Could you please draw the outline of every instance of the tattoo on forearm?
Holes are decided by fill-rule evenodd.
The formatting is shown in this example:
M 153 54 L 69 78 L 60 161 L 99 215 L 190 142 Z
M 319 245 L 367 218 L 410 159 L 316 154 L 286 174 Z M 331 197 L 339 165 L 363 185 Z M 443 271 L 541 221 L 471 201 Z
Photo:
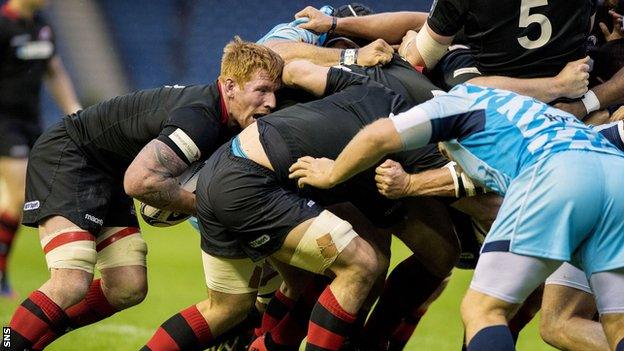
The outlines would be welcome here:
M 157 141 L 153 141 L 146 145 L 148 153 L 154 155 L 155 162 L 148 162 L 147 169 L 155 179 L 152 186 L 143 193 L 139 198 L 141 201 L 160 208 L 168 208 L 177 202 L 182 194 L 176 177 L 182 173 L 188 166 L 166 145 Z

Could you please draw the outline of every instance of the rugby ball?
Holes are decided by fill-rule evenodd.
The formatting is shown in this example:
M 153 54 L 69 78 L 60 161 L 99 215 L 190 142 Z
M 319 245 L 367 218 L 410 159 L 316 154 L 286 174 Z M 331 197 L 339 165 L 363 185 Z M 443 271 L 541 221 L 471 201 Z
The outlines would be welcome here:
M 148 224 L 157 227 L 166 227 L 178 224 L 188 219 L 192 215 L 160 209 L 141 202 L 140 205 L 140 214 L 143 220 Z M 206 163 L 204 161 L 194 163 L 184 172 L 178 177 L 178 181 L 181 187 L 185 190 L 195 193 L 198 178 L 200 171 Z

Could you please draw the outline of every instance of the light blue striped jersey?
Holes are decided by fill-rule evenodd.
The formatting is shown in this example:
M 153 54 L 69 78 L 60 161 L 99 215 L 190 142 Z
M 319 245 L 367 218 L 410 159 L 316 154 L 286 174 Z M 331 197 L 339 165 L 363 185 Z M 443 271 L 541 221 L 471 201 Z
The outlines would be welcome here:
M 540 160 L 558 152 L 569 150 L 584 150 L 624 156 L 624 154 L 599 133 L 579 121 L 572 115 L 531 98 L 508 91 L 477 86 L 469 84 L 456 85 L 449 93 L 438 96 L 403 113 L 391 117 L 402 139 L 406 149 L 414 149 L 430 143 L 442 141 L 450 155 L 475 181 L 501 194 L 505 193 L 511 181 L 525 169 Z
M 272 28 L 267 34 L 257 41 L 258 44 L 263 44 L 272 40 L 280 40 L 302 42 L 317 46 L 321 46 L 321 36 L 310 31 L 298 27 L 298 25 L 307 21 L 307 19 L 298 19 L 289 23 L 281 23 Z

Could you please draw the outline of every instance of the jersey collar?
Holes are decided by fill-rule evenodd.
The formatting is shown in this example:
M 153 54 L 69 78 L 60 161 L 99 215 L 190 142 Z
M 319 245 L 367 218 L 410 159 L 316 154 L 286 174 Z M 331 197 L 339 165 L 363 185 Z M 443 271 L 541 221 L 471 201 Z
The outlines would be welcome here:
M 217 80 L 217 86 L 218 86 L 220 102 L 221 114 L 220 122 L 223 124 L 227 123 L 229 117 L 223 94 L 221 82 Z

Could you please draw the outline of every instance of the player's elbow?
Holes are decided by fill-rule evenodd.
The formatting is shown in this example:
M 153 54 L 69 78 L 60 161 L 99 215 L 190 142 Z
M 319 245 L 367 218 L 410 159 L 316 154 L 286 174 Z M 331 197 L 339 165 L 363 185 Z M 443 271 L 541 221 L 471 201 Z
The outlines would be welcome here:
M 133 169 L 133 167 L 129 167 L 125 174 L 123 184 L 124 190 L 128 196 L 135 198 L 141 199 L 145 194 L 152 192 L 152 189 L 156 188 L 156 183 L 153 176 L 144 171 Z
M 287 86 L 293 87 L 299 85 L 298 83 L 302 81 L 304 77 L 310 74 L 311 68 L 313 65 L 311 62 L 303 60 L 295 60 L 287 63 L 284 67 L 282 77 L 283 83 Z

